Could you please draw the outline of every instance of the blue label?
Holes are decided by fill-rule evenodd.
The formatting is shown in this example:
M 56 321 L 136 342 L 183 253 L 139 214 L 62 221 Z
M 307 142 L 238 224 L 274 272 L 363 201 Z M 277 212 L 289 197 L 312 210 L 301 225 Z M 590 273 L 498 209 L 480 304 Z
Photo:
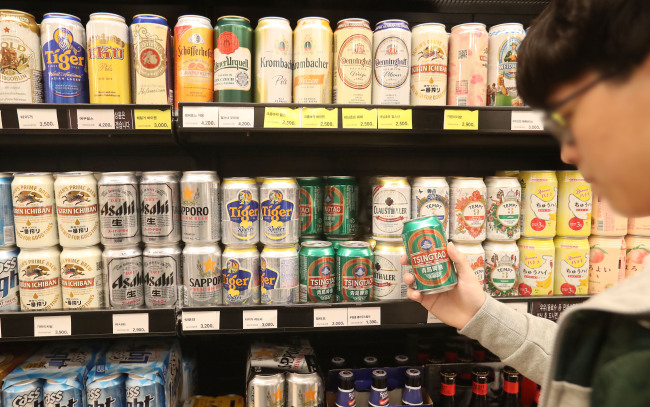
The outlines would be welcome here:
M 259 215 L 259 202 L 252 199 L 252 193 L 247 190 L 241 190 L 238 195 L 238 199 L 227 204 L 227 210 L 229 221 L 240 224 L 243 222 L 250 222 L 254 223 L 257 222 Z
M 336 402 L 336 407 L 356 407 L 356 401 L 353 389 L 349 390 L 343 390 L 339 389 L 337 393 Z
M 372 386 L 369 399 L 369 405 L 373 407 L 384 407 L 388 406 L 389 402 L 388 392 L 387 389 L 376 389 Z
M 276 284 L 278 280 L 278 274 L 276 271 L 263 267 L 261 273 L 261 287 L 266 290 L 271 290 L 275 289 Z M 263 265 L 264 267 L 264 262 Z
M 264 222 L 287 222 L 291 220 L 294 210 L 294 203 L 284 199 L 282 191 L 278 190 L 272 190 L 269 194 L 269 199 L 262 202 L 262 218 Z
M 18 295 L 19 285 L 17 265 L 17 251 L 11 251 L 7 253 L 9 257 L 0 258 L 0 310 L 19 310 Z
M 423 400 L 421 390 L 421 388 L 412 387 L 408 386 L 405 386 L 403 391 L 402 400 L 404 405 L 423 405 Z
M 88 103 L 89 101 L 86 51 L 84 46 L 74 41 L 73 33 L 65 27 L 60 27 L 54 31 L 53 38 L 43 44 L 44 78 L 46 103 Z
M 225 268 L 222 270 L 223 274 L 223 286 L 226 291 L 234 290 L 241 291 L 249 290 L 252 280 L 252 276 L 251 272 L 240 268 L 240 264 L 237 260 L 229 259 Z
M 96 381 L 87 385 L 87 407 L 126 407 L 125 392 L 125 379 L 123 375 L 119 375 L 111 380 Z

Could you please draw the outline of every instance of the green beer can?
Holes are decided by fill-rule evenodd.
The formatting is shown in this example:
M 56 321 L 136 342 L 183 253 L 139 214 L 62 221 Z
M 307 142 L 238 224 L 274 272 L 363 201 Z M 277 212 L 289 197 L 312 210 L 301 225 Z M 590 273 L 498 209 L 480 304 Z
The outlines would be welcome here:
M 325 184 L 324 207 L 324 231 L 327 236 L 344 236 L 352 239 L 357 232 L 358 188 L 356 178 L 351 176 L 331 176 L 326 178 Z
M 324 241 L 309 241 L 303 243 L 299 254 L 299 291 L 300 303 L 308 303 L 331 302 L 334 297 L 336 284 L 335 275 L 335 253 L 331 243 Z
M 252 59 L 253 31 L 247 18 L 236 16 L 224 16 L 219 18 L 214 30 L 214 86 L 213 101 L 218 102 L 252 102 Z
M 320 236 L 323 232 L 323 218 L 322 214 L 323 208 L 323 182 L 321 177 L 299 177 L 297 179 L 299 187 L 299 209 L 301 229 L 301 236 Z
M 402 236 L 409 262 L 413 269 L 415 280 L 414 288 L 424 294 L 438 293 L 450 290 L 456 286 L 458 279 L 454 266 L 448 256 L 447 249 L 447 241 L 444 231 L 444 227 L 436 216 L 415 219 L 405 222 Z
M 337 302 L 363 302 L 372 300 L 373 278 L 373 268 L 374 256 L 369 243 L 361 241 L 349 241 L 341 243 L 339 248 L 336 253 L 336 260 Z

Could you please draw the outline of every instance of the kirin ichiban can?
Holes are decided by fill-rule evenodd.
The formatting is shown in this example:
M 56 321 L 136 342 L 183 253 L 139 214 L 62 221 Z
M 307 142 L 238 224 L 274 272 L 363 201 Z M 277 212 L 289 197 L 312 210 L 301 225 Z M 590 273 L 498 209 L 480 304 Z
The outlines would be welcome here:
M 296 210 L 299 202 L 298 185 L 294 178 L 265 178 L 260 190 L 261 212 L 261 219 L 260 224 L 261 234 L 260 239 L 263 244 L 297 244 L 300 236 L 300 221 L 298 212 Z
M 410 101 L 411 46 L 412 36 L 407 22 L 403 20 L 385 20 L 377 23 L 373 35 L 373 56 L 374 70 L 372 90 L 372 103 L 380 105 L 408 105 Z
M 171 31 L 165 18 L 161 16 L 150 14 L 135 15 L 130 28 L 132 43 L 131 53 L 132 63 L 131 67 L 133 104 L 173 104 L 173 63 Z
M 260 303 L 260 255 L 256 247 L 252 246 L 236 246 L 234 247 L 226 246 L 222 256 L 223 300 L 223 305 L 254 305 Z
M 412 267 L 415 279 L 414 288 L 424 294 L 445 292 L 452 289 L 457 285 L 458 279 L 454 266 L 447 254 L 447 241 L 444 235 L 444 228 L 437 217 L 432 216 L 411 220 L 405 223 L 402 237 L 409 263 Z
M 554 271 L 554 295 L 561 295 L 565 296 L 574 295 L 588 295 L 590 252 L 589 242 L 587 238 L 572 238 L 556 237 L 554 240 L 556 253 L 555 257 L 556 259 Z
M 103 265 L 104 269 L 105 293 L 105 303 L 108 308 L 113 309 L 125 309 L 140 308 L 144 306 L 144 281 L 142 251 L 137 244 L 132 246 L 128 246 L 106 247 L 102 254 Z
M 513 177 L 487 177 L 485 180 L 487 191 L 487 197 L 486 201 L 487 211 L 487 239 L 494 241 L 513 241 L 520 238 L 521 191 L 521 187 L 518 180 Z
M 191 15 L 180 16 L 174 30 L 175 89 L 174 96 L 175 110 L 180 102 L 212 102 L 214 84 L 213 31 L 210 19 L 201 16 Z
M 21 311 L 59 310 L 62 310 L 60 262 L 60 253 L 57 245 L 45 248 L 38 248 L 21 249 L 18 258 L 18 268 L 19 272 Z
M 130 55 L 130 38 L 128 26 L 126 25 L 124 17 L 109 13 L 92 13 L 86 28 L 87 34 L 88 74 L 89 82 L 90 102 L 94 104 L 131 104 Z
M 553 239 L 522 238 L 518 240 L 517 244 L 520 252 L 519 275 L 519 284 L 518 291 L 520 296 L 540 296 L 553 295 L 554 283 L 555 248 Z
M 303 104 L 330 104 L 332 100 L 332 50 L 333 34 L 327 19 L 319 17 L 307 17 L 299 20 L 294 32 L 293 51 L 293 102 Z
M 447 75 L 449 34 L 447 33 L 444 24 L 430 23 L 416 25 L 412 31 L 410 101 L 412 105 L 422 105 L 437 106 L 446 105 L 447 99 L 447 85 L 448 79 Z
M 255 244 L 259 242 L 259 214 L 260 210 L 259 199 L 259 191 L 258 186 L 254 179 L 250 178 L 226 178 L 223 180 L 222 195 L 222 201 L 221 205 L 222 211 L 221 221 L 222 225 L 222 242 L 226 245 L 244 245 Z
M 0 246 L 0 311 L 20 311 L 19 292 L 18 261 L 17 257 L 19 252 L 15 246 Z
M 591 232 L 592 208 L 592 191 L 590 185 L 578 171 L 557 171 L 558 185 L 557 227 L 556 231 L 558 235 L 568 237 L 588 237 Z
M 485 250 L 480 242 L 472 243 L 459 242 L 453 244 L 457 251 L 465 255 L 471 267 L 475 274 L 477 279 L 483 288 L 486 289 L 485 266 Z
M 449 39 L 449 53 L 448 66 L 449 78 L 447 96 L 447 106 L 486 106 L 486 90 L 488 67 L 488 35 L 485 25 L 480 23 L 468 23 L 459 25 L 453 27 Z
M 5 246 L 11 246 L 15 245 L 15 234 L 12 193 L 11 184 L 13 180 L 13 175 L 9 173 L 0 173 L 0 247 Z
M 40 31 L 33 15 L 21 11 L 2 9 L 0 13 L 0 49 L 2 60 L 0 67 L 0 103 L 43 103 L 43 96 L 41 44 L 39 35 Z
M 237 16 L 223 16 L 218 19 L 214 32 L 214 88 L 213 101 L 218 102 L 252 102 L 252 62 L 253 34 L 249 19 Z
M 588 239 L 590 249 L 588 294 L 597 294 L 618 283 L 626 278 L 626 239 L 623 237 L 613 237 L 591 236 Z
M 352 238 L 356 234 L 358 226 L 357 211 L 358 213 L 358 188 L 356 178 L 351 176 L 328 176 L 325 181 L 324 208 L 324 231 L 327 236 L 334 236 Z
M 555 236 L 556 232 L 556 220 L 558 200 L 558 184 L 555 171 L 521 171 L 518 178 L 522 189 L 521 218 L 521 235 L 526 237 L 551 238 Z
M 182 290 L 179 280 L 181 273 L 182 260 L 181 257 L 181 250 L 178 243 L 163 243 L 159 244 L 147 244 L 143 252 L 144 294 L 145 303 L 147 308 L 173 308 L 178 305 L 182 304 L 183 298 L 181 298 Z
M 319 241 L 308 241 L 302 243 L 299 255 L 299 276 L 300 284 L 299 291 L 300 303 L 307 303 L 330 302 L 334 299 L 336 286 L 335 267 L 335 252 L 331 242 Z
M 61 13 L 49 13 L 44 15 L 41 25 L 41 42 L 43 56 L 45 103 L 89 103 L 87 59 L 86 50 L 86 39 L 85 30 L 78 17 Z
M 63 248 L 60 256 L 61 274 L 61 286 L 64 309 L 99 309 L 104 308 L 104 287 L 102 257 L 102 250 L 97 246 L 86 247 Z
M 333 59 L 334 64 L 333 81 L 333 103 L 344 104 L 372 104 L 372 80 L 373 66 L 372 49 L 373 34 L 368 21 L 360 18 L 348 18 L 338 22 L 336 31 L 334 32 Z
M 141 239 L 139 213 L 139 188 L 137 178 L 133 172 L 103 172 L 98 182 L 98 196 L 100 220 L 100 229 L 101 243 L 105 245 L 122 245 L 139 243 Z
M 248 382 L 247 389 L 247 398 L 246 407 L 265 407 L 269 405 L 280 407 L 286 407 L 284 392 L 286 388 L 285 381 L 285 372 L 278 373 L 267 373 L 257 374 Z
M 182 196 L 181 203 L 181 216 L 182 240 L 187 243 L 208 243 L 220 241 L 221 229 L 219 199 L 219 180 L 215 171 L 185 171 L 180 181 L 180 187 Z
M 140 181 L 141 217 L 142 239 L 144 243 L 169 242 L 177 242 L 181 240 L 179 185 L 177 173 L 170 171 L 144 172 Z
M 484 181 L 480 178 L 458 177 L 453 177 L 450 187 L 450 198 L 451 202 L 450 217 L 450 239 L 454 241 L 481 242 L 486 239 L 486 187 Z
M 184 290 L 183 301 L 183 305 L 191 307 L 214 306 L 222 304 L 221 250 L 216 243 L 200 244 L 188 243 L 183 250 L 183 284 Z
M 323 382 L 318 372 L 305 373 L 291 372 L 286 372 L 287 398 L 287 406 L 296 406 L 305 405 L 310 402 L 310 398 L 313 394 L 314 405 L 319 406 L 325 406 L 325 391 Z
M 421 217 L 434 216 L 438 218 L 444 229 L 446 239 L 449 239 L 449 195 L 450 191 L 448 183 L 444 177 L 418 177 L 413 179 L 412 184 L 411 219 L 416 219 Z
M 489 293 L 494 297 L 519 296 L 518 287 L 520 282 L 518 273 L 519 261 L 519 248 L 515 242 L 498 242 L 486 241 L 483 245 L 485 252 L 485 267 L 487 287 Z
M 337 302 L 363 302 L 372 300 L 373 296 L 373 268 L 374 256 L 369 243 L 361 241 L 346 241 L 341 243 L 336 253 L 336 262 L 337 266 L 336 273 Z
M 407 286 L 403 281 L 403 274 L 411 272 L 411 267 L 406 265 L 401 265 L 401 257 L 406 254 L 404 246 L 400 240 L 392 241 L 388 241 L 378 240 L 374 250 L 374 267 L 373 286 L 374 284 L 373 297 L 376 300 L 407 299 Z
M 406 178 L 402 177 L 377 177 L 373 185 L 372 202 L 372 214 L 373 218 L 372 231 L 374 237 L 381 238 L 394 238 L 399 239 L 402 233 L 404 222 L 410 220 L 411 188 Z
M 292 103 L 293 46 L 293 34 L 288 20 L 280 17 L 266 17 L 260 19 L 254 32 L 255 40 L 255 80 L 254 103 Z
M 523 106 L 523 101 L 518 95 L 516 84 L 517 60 L 519 47 L 526 34 L 522 24 L 516 23 L 508 23 L 491 27 L 489 31 L 489 46 L 487 94 L 487 106 Z
M 21 248 L 31 248 L 48 247 L 58 244 L 58 236 L 54 209 L 55 205 L 53 178 L 51 173 L 17 173 L 12 182 L 12 195 L 17 246 Z
M 98 407 L 111 407 L 106 405 L 105 400 L 114 400 L 111 404 L 118 406 L 127 406 L 125 384 L 125 375 L 118 373 L 114 373 L 97 379 L 91 382 L 87 381 L 86 385 L 87 403 L 88 406 L 95 406 L 96 403 Z
M 297 180 L 299 187 L 299 200 L 300 232 L 300 237 L 315 236 L 320 236 L 323 232 L 323 180 L 319 177 L 299 177 Z
M 64 247 L 83 247 L 92 246 L 100 243 L 98 208 L 97 183 L 96 179 L 91 172 L 68 172 L 58 174 L 54 185 L 60 245 Z
M 260 280 L 261 304 L 293 304 L 299 302 L 299 273 L 298 254 L 295 245 L 289 244 L 290 245 L 270 246 L 265 246 L 260 256 Z

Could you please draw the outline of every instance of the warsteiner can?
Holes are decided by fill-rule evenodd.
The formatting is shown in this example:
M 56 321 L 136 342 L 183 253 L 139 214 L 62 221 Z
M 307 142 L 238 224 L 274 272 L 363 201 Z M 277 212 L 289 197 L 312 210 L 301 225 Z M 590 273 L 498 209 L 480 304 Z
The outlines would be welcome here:
M 375 300 L 407 299 L 407 286 L 403 281 L 403 274 L 411 272 L 411 267 L 406 265 L 401 265 L 401 257 L 406 254 L 403 243 L 399 240 L 395 241 L 378 240 L 373 252 L 374 256 L 373 295 Z
M 226 246 L 222 256 L 223 296 L 223 305 L 254 305 L 260 303 L 260 256 L 256 246 Z
M 321 241 L 308 241 L 302 243 L 299 255 L 299 274 L 300 284 L 299 291 L 300 303 L 307 303 L 330 302 L 334 299 L 336 286 L 336 275 L 335 252 L 331 242 Z
M 448 64 L 449 68 L 447 100 L 447 106 L 486 106 L 486 88 L 488 68 L 488 35 L 485 25 L 480 23 L 468 23 L 455 26 L 451 29 L 449 40 L 449 55 Z
M 487 177 L 485 180 L 487 191 L 486 208 L 487 206 L 487 239 L 494 241 L 513 241 L 519 239 L 520 235 L 521 191 L 521 187 L 518 180 L 513 177 Z
M 298 255 L 295 245 L 289 243 L 288 245 L 272 246 L 266 246 L 263 250 L 260 256 L 260 286 L 261 298 L 260 302 L 263 304 L 291 304 L 299 302 L 299 276 Z
M 481 242 L 486 239 L 486 188 L 485 184 L 481 178 L 458 177 L 454 177 L 451 182 L 450 189 L 450 234 L 449 238 L 454 241 Z
M 333 34 L 327 19 L 319 17 L 307 17 L 299 20 L 294 31 L 293 50 L 293 102 L 303 104 L 330 104 L 332 100 L 332 48 Z
M 221 221 L 222 225 L 222 242 L 226 245 L 251 245 L 259 242 L 259 231 L 260 227 L 259 222 L 260 207 L 259 200 L 259 189 L 257 184 L 253 178 L 226 178 L 223 180 L 221 209 L 222 211 Z
M 518 291 L 520 296 L 538 296 L 553 295 L 554 285 L 555 247 L 553 239 L 520 238 L 517 243 L 520 252 L 519 275 L 519 284 Z
M 161 16 L 152 14 L 139 14 L 134 17 L 130 29 L 132 44 L 131 52 L 132 62 L 132 86 L 133 104 L 166 104 L 171 105 L 173 101 L 173 67 L 172 40 L 171 31 L 165 18 Z
M 412 186 L 411 219 L 423 217 L 432 216 L 436 216 L 444 228 L 446 238 L 449 239 L 449 186 L 444 177 L 418 177 L 413 179 Z
M 407 22 L 403 20 L 385 20 L 377 23 L 373 35 L 373 58 L 374 68 L 372 96 L 372 103 L 380 105 L 408 105 L 410 101 L 411 44 L 412 36 Z
M 328 176 L 325 181 L 324 208 L 324 231 L 327 236 L 336 236 L 353 238 L 356 233 L 358 226 L 357 214 L 358 210 L 358 188 L 356 178 L 351 176 Z
M 556 237 L 554 240 L 556 252 L 556 260 L 554 272 L 554 295 L 584 295 L 588 294 L 589 275 L 590 251 L 588 238 L 572 238 Z
M 16 173 L 12 182 L 12 196 L 17 246 L 21 248 L 31 248 L 48 247 L 58 244 L 58 237 L 55 213 L 55 204 L 53 178 L 51 173 Z
M 507 23 L 491 27 L 488 34 L 489 40 L 489 48 L 487 86 L 487 106 L 523 106 L 523 100 L 519 97 L 516 84 L 517 64 L 518 53 L 519 47 L 526 34 L 522 24 L 516 23 Z
M 140 243 L 141 237 L 140 228 L 139 191 L 138 180 L 133 172 L 103 172 L 98 182 L 98 195 L 100 222 L 100 233 L 102 245 L 124 245 Z
M 519 261 L 519 249 L 515 242 L 498 242 L 486 241 L 483 245 L 485 252 L 485 268 L 488 292 L 493 296 L 497 297 L 512 296 L 519 296 L 518 287 L 520 282 L 518 273 Z
M 125 309 L 140 308 L 144 306 L 144 281 L 142 251 L 138 245 L 129 246 L 106 247 L 103 252 L 102 257 L 104 270 L 105 292 L 105 303 L 108 308 L 113 309 Z
M 368 21 L 360 18 L 348 18 L 338 22 L 336 31 L 334 32 L 333 59 L 334 64 L 333 77 L 333 103 L 344 104 L 372 104 L 372 80 L 373 66 L 372 49 L 373 34 Z
M 159 244 L 147 244 L 143 252 L 144 290 L 145 303 L 148 308 L 173 308 L 182 304 L 182 287 L 179 280 L 182 266 L 181 250 L 178 243 L 163 243 Z
M 399 238 L 401 236 L 404 222 L 410 220 L 411 188 L 406 178 L 402 177 L 377 177 L 373 185 L 372 202 L 372 232 L 375 237 L 382 238 Z
M 336 253 L 336 261 L 337 267 L 336 272 L 337 302 L 361 302 L 370 301 L 373 297 L 373 268 L 374 256 L 369 243 L 361 241 L 346 241 L 341 243 Z
M 222 304 L 221 250 L 216 243 L 200 244 L 188 243 L 183 250 L 183 286 L 184 294 L 183 296 L 184 306 L 194 307 L 201 306 L 214 306 Z
M 92 246 L 100 243 L 97 182 L 92 172 L 68 172 L 58 174 L 54 186 L 59 234 L 59 240 L 62 247 L 83 247 Z
M 144 172 L 140 181 L 141 219 L 142 239 L 145 243 L 168 242 L 177 242 L 181 240 L 179 185 L 177 173 L 170 171 Z
M 449 36 L 443 24 L 430 23 L 416 25 L 412 31 L 410 101 L 412 105 L 421 105 L 438 106 L 445 105 L 447 100 L 447 80 L 448 48 Z
M 18 256 L 18 267 L 20 286 L 20 291 L 21 311 L 62 310 L 60 259 L 60 252 L 57 246 L 52 246 L 47 248 L 22 249 Z
M 0 312 L 5 311 L 16 311 L 20 310 L 19 291 L 18 262 L 18 249 L 14 246 L 0 246 Z
M 216 242 L 220 240 L 221 232 L 219 193 L 219 180 L 215 171 L 185 171 L 180 181 L 181 197 L 181 218 L 182 240 L 187 243 L 201 243 Z
M 457 251 L 465 255 L 480 284 L 484 289 L 486 288 L 485 267 L 485 250 L 480 242 L 473 243 L 469 242 L 458 242 L 453 244 Z
M 261 203 L 260 208 L 261 215 L 260 226 L 260 240 L 264 245 L 275 244 L 298 243 L 300 235 L 300 223 L 299 214 L 297 208 L 299 201 L 297 181 L 293 178 L 265 178 L 260 190 L 260 199 Z
M 319 177 L 299 177 L 297 180 L 299 187 L 299 197 L 300 237 L 315 236 L 320 236 L 323 232 L 323 180 Z
M 255 32 L 255 80 L 254 103 L 291 103 L 292 99 L 293 49 L 293 34 L 288 20 L 280 17 L 264 17 L 259 20 Z
M 180 102 L 212 102 L 214 85 L 213 78 L 214 73 L 213 42 L 213 31 L 210 19 L 201 16 L 191 15 L 180 16 L 174 30 L 174 37 L 175 87 L 174 96 L 175 110 Z
M 104 307 L 104 284 L 103 275 L 102 252 L 98 245 L 87 247 L 63 248 L 60 256 L 61 274 L 61 281 L 63 304 L 63 309 L 100 309 Z
M 223 16 L 218 19 L 214 31 L 214 88 L 213 101 L 218 102 L 252 102 L 252 60 L 253 34 L 249 19 L 237 16 Z

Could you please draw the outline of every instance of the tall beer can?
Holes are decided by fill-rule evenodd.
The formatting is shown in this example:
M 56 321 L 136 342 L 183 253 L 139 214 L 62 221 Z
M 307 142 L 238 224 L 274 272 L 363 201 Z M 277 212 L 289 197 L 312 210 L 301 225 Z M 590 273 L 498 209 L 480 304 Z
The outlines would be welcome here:
M 141 14 L 134 16 L 130 29 L 132 44 L 131 52 L 132 64 L 132 85 L 133 103 L 138 104 L 173 104 L 173 63 L 171 31 L 165 18 L 157 15 L 149 14 Z
M 105 286 L 105 302 L 107 307 L 113 309 L 122 309 L 141 308 L 144 304 L 144 284 L 142 251 L 138 245 L 126 246 L 106 247 L 102 254 Z
M 410 101 L 410 84 L 411 50 L 412 35 L 407 22 L 403 20 L 385 20 L 377 23 L 373 34 L 373 47 L 374 69 L 372 96 L 372 103 L 383 105 L 408 105 Z
M 517 62 L 518 49 L 526 34 L 522 24 L 516 23 L 508 23 L 491 27 L 489 31 L 489 48 L 487 94 L 487 106 L 523 106 L 523 101 L 518 95 L 516 84 Z
M 307 17 L 299 20 L 294 33 L 293 62 L 293 102 L 304 104 L 329 104 L 332 100 L 332 46 L 333 34 L 327 19 L 319 17 Z
M 448 48 L 449 36 L 443 24 L 431 23 L 426 23 L 415 26 L 412 31 L 411 64 L 411 88 L 410 101 L 412 105 L 445 105 L 447 101 L 447 82 Z
M 62 309 L 61 289 L 60 256 L 60 252 L 57 245 L 45 248 L 23 249 L 22 248 L 18 256 L 18 273 L 19 271 L 21 311 L 58 310 Z
M 69 172 L 58 174 L 54 185 L 59 233 L 59 240 L 62 247 L 81 247 L 92 246 L 100 243 L 97 188 L 97 181 L 91 172 Z
M 469 23 L 455 26 L 452 28 L 449 40 L 449 57 L 448 66 L 449 77 L 447 99 L 447 105 L 454 106 L 486 106 L 486 89 L 488 66 L 488 36 L 485 25 L 480 23 Z
M 17 173 L 12 182 L 12 196 L 14 211 L 14 218 L 16 230 L 16 245 L 21 248 L 33 248 L 48 247 L 58 244 L 58 237 L 55 213 L 55 204 L 53 178 L 51 173 Z
M 33 15 L 21 11 L 2 9 L 0 13 L 0 50 L 2 54 L 2 63 L 0 67 L 0 103 L 43 103 L 43 94 L 40 31 Z
M 214 306 L 222 304 L 222 291 L 221 252 L 219 246 L 215 243 L 202 244 L 187 244 L 183 250 L 183 272 L 182 276 L 183 284 L 183 305 L 192 307 L 197 306 Z
M 214 61 L 213 54 L 213 32 L 211 23 L 208 18 L 194 15 L 185 15 L 180 17 L 175 27 L 174 36 L 175 84 L 174 101 L 176 110 L 179 102 L 213 102 L 213 65 Z
M 333 102 L 341 104 L 372 104 L 372 48 L 373 34 L 367 20 L 358 18 L 348 18 L 338 22 L 336 31 L 334 33 L 334 43 Z
M 260 189 L 261 212 L 260 229 L 260 241 L 264 244 L 297 244 L 300 236 L 300 222 L 299 215 L 297 210 L 299 201 L 297 181 L 293 178 L 281 178 L 266 178 Z
M 41 25 L 41 43 L 43 55 L 45 103 L 89 103 L 88 84 L 88 77 L 85 30 L 78 17 L 61 13 L 49 13 L 44 15 Z
M 252 61 L 253 35 L 249 20 L 243 17 L 235 16 L 223 16 L 218 19 L 214 34 L 214 88 L 213 101 L 218 102 L 252 102 Z
M 266 17 L 260 19 L 255 30 L 255 81 L 254 102 L 259 103 L 292 103 L 293 41 L 293 34 L 288 20 L 280 17 Z
M 87 26 L 87 32 L 88 74 L 89 80 L 90 102 L 96 104 L 131 104 L 130 57 L 130 38 L 128 26 L 126 25 L 124 17 L 109 13 L 92 13 Z
M 98 182 L 98 198 L 100 214 L 100 228 L 101 242 L 105 245 L 132 244 L 139 243 L 141 239 L 139 213 L 139 190 L 137 178 L 133 172 L 103 172 Z
M 181 240 L 179 185 L 177 174 L 172 171 L 143 172 L 140 185 L 142 241 L 146 243 L 165 242 L 177 242 Z
M 221 233 L 219 183 L 216 172 L 212 171 L 185 171 L 180 181 L 180 187 L 182 195 L 181 204 L 181 216 L 182 240 L 187 243 L 206 243 L 219 241 Z
M 15 227 L 13 209 L 11 184 L 13 180 L 13 175 L 10 173 L 0 173 L 0 247 L 5 246 L 12 246 L 16 244 L 15 237 Z
M 179 282 L 182 266 L 181 250 L 178 243 L 163 243 L 161 244 L 147 244 L 143 252 L 144 291 L 145 303 L 147 308 L 173 308 L 182 304 L 182 287 Z
M 98 245 L 88 247 L 66 248 L 63 249 L 60 256 L 61 274 L 61 281 L 63 304 L 63 309 L 99 309 L 104 307 L 104 287 L 102 257 L 102 251 Z

